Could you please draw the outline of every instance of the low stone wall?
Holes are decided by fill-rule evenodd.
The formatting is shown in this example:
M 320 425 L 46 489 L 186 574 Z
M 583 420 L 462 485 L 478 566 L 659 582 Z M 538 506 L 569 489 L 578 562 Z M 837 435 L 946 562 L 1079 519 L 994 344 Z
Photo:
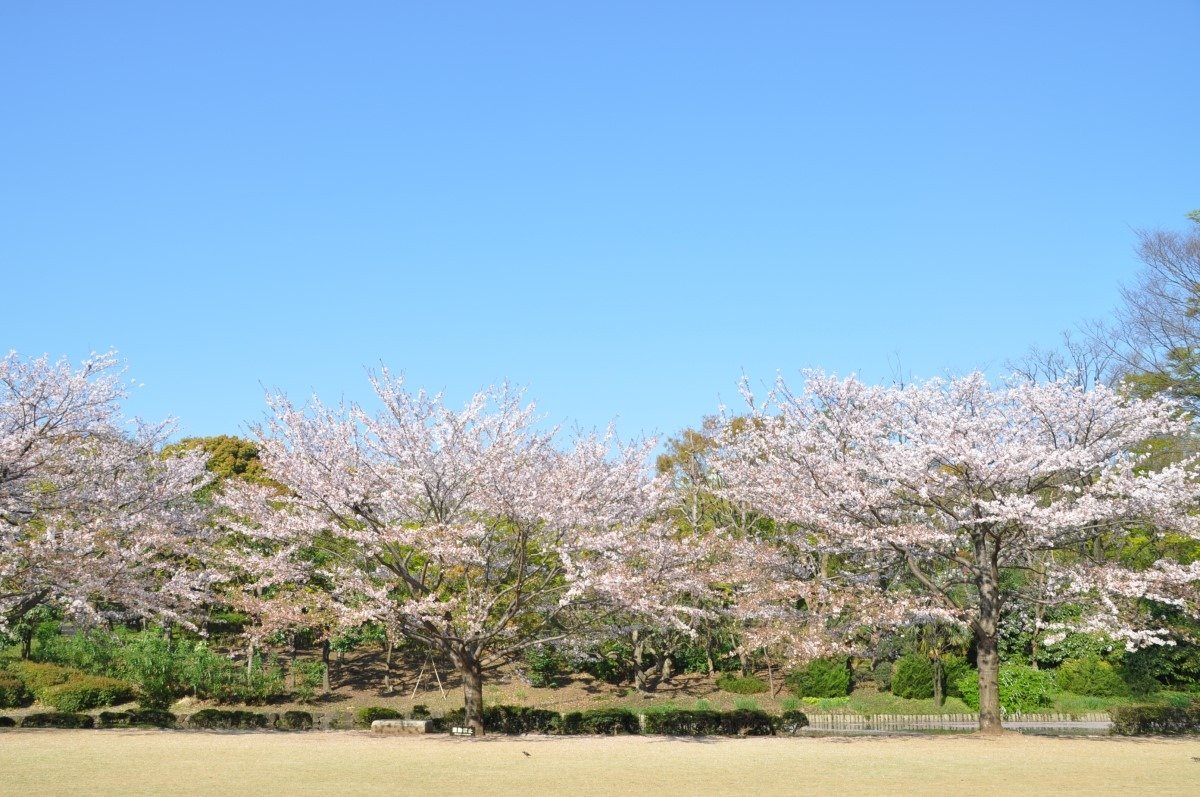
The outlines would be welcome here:
M 371 732 L 377 734 L 394 735 L 425 734 L 429 732 L 431 724 L 428 720 L 417 720 L 389 719 L 387 720 L 376 720 L 371 723 Z

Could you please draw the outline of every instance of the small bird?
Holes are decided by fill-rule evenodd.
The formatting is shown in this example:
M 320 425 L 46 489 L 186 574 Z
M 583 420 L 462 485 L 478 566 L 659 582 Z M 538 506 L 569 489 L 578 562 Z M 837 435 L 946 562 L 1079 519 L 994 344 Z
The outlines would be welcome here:
M 526 751 L 522 751 L 523 755 L 527 757 L 531 757 L 531 755 L 530 753 Z

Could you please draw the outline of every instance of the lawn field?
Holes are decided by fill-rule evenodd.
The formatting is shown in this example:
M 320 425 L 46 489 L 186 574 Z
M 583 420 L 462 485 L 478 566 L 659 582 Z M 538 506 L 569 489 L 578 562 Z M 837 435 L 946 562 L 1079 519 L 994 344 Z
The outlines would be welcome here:
M 613 795 L 1014 794 L 1093 794 L 1200 795 L 1200 740 L 945 736 L 938 737 L 681 739 L 648 736 L 603 738 L 497 737 L 471 741 L 444 737 L 373 737 L 368 732 L 316 733 L 210 733 L 163 731 L 26 731 L 0 732 L 0 793 L 18 795 L 102 794 L 107 795 L 299 795 Z

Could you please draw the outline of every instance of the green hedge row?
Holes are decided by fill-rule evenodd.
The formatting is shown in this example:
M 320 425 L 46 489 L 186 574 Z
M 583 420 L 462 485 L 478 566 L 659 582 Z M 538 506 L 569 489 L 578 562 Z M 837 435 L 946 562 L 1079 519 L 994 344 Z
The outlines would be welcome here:
M 1109 710 L 1113 723 L 1113 732 L 1119 735 L 1180 734 L 1200 734 L 1200 700 L 1195 700 L 1188 706 L 1154 705 L 1136 705 L 1115 707 Z
M 0 674 L 0 707 L 12 707 L 31 704 L 33 696 L 61 712 L 70 713 L 127 702 L 134 698 L 134 689 L 128 682 L 101 676 L 88 675 L 76 670 L 54 664 L 21 660 L 5 662 L 5 671 Z
M 122 712 L 114 712 L 104 711 L 99 714 L 98 727 L 105 728 L 147 727 L 168 728 L 175 727 L 177 719 L 175 715 L 165 710 L 151 709 L 140 709 Z

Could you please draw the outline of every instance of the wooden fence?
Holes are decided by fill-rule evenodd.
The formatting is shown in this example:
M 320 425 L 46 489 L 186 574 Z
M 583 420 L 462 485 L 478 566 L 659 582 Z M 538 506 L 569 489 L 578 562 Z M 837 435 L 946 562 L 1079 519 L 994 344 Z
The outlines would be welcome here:
M 978 716 L 973 714 L 907 715 L 862 715 L 809 713 L 810 730 L 852 730 L 875 731 L 972 728 L 978 726 Z M 1044 713 L 1032 714 L 1009 714 L 1002 719 L 1005 724 L 1035 724 L 1058 725 L 1082 723 L 1108 723 L 1112 720 L 1107 713 L 1094 712 L 1077 714 Z

